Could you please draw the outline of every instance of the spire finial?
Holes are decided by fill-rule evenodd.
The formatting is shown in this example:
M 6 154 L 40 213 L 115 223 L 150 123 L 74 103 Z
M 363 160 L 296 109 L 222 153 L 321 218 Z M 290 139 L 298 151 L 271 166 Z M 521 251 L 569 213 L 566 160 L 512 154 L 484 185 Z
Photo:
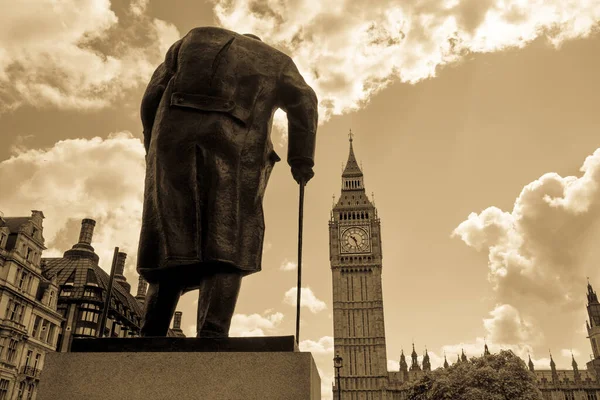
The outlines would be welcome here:
M 349 138 L 349 142 L 352 143 L 353 139 L 353 134 L 351 129 L 350 128 L 348 136 Z

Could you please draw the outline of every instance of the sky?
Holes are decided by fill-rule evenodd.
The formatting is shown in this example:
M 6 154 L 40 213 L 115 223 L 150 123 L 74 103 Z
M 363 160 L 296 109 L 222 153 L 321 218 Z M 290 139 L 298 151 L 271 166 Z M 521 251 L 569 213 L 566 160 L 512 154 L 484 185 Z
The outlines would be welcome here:
M 600 290 L 600 251 L 594 243 L 600 239 L 600 114 L 597 109 L 600 86 L 600 1 L 436 0 L 407 1 L 361 0 L 330 2 L 310 0 L 131 0 L 32 0 L 17 2 L 0 1 L 3 11 L 0 17 L 0 210 L 7 216 L 27 216 L 33 208 L 45 212 L 46 257 L 60 255 L 77 241 L 81 218 L 97 220 L 93 243 L 107 272 L 115 245 L 127 253 L 126 276 L 136 290 L 135 266 L 142 207 L 144 161 L 139 106 L 144 87 L 169 46 L 195 26 L 216 25 L 244 33 L 251 32 L 292 57 L 320 99 L 315 176 L 306 189 L 304 233 L 301 349 L 312 352 L 321 373 L 324 400 L 330 398 L 333 362 L 331 273 L 328 252 L 328 223 L 333 198 L 340 195 L 342 165 L 348 157 L 348 131 L 353 129 L 355 154 L 362 164 L 367 192 L 377 207 L 383 230 L 383 289 L 389 370 L 397 370 L 400 351 L 428 349 L 434 368 L 442 365 L 444 352 L 452 363 L 463 348 L 469 357 L 481 355 L 485 341 L 493 352 L 508 347 L 524 358 L 530 354 L 538 369 L 549 368 L 549 350 L 559 368 L 570 368 L 571 352 L 582 368 L 592 352 L 585 331 L 586 276 Z M 283 161 L 274 168 L 264 202 L 266 230 L 262 272 L 244 278 L 230 335 L 294 335 L 298 189 Z M 183 329 L 189 336 L 195 333 L 196 292 L 182 297 Z M 275 149 L 284 161 L 286 153 L 285 113 L 278 111 L 273 132 Z

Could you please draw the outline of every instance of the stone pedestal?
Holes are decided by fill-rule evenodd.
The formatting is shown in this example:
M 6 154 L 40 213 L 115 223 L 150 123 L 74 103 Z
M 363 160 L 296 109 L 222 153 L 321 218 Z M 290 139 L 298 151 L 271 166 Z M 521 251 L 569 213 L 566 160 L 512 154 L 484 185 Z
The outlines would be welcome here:
M 320 400 L 320 378 L 311 354 L 297 351 L 266 351 L 267 346 L 254 353 L 249 346 L 240 346 L 244 339 L 235 337 L 234 344 L 228 346 L 222 340 L 219 347 L 238 349 L 234 351 L 212 351 L 205 345 L 197 345 L 203 339 L 187 339 L 187 343 L 195 343 L 196 351 L 186 351 L 180 345 L 176 351 L 161 351 L 154 348 L 149 351 L 129 352 L 117 352 L 113 349 L 106 352 L 98 351 L 98 346 L 91 352 L 48 353 L 41 377 L 37 400 L 94 400 L 117 399 L 140 400 L 181 400 L 192 399 L 215 400 L 280 400 Z M 116 339 L 97 339 L 113 345 Z

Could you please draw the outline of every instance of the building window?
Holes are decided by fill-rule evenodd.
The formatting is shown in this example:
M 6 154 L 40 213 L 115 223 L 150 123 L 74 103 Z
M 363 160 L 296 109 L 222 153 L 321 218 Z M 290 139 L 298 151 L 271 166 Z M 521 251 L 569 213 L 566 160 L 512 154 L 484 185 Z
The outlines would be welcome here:
M 26 383 L 25 381 L 21 381 L 19 384 L 17 400 L 23 400 L 24 398 L 24 394 Z
M 4 248 L 5 244 L 4 244 L 6 236 L 7 235 L 2 232 L 0 232 L 0 248 Z
M 40 365 L 41 355 L 40 353 L 36 353 L 36 354 L 33 366 L 36 369 L 38 369 L 39 365 Z
M 5 343 L 7 338 L 5 337 L 0 337 L 0 359 L 3 358 L 3 353 L 5 345 Z
M 7 361 L 11 362 L 15 359 L 18 342 L 18 341 L 14 339 L 10 339 L 7 352 Z
M 75 331 L 75 334 L 79 335 L 92 336 L 96 336 L 96 332 L 97 332 L 95 328 L 83 327 L 77 327 Z
M 42 325 L 40 337 L 40 340 L 45 342 L 46 340 L 47 342 L 47 337 L 49 332 L 49 328 L 50 322 L 46 320 L 43 320 Z
M 21 270 L 20 269 L 20 274 L 17 285 L 19 287 L 17 288 L 23 289 L 24 285 L 25 285 L 25 281 L 27 274 L 25 271 Z
M 84 291 L 84 297 L 92 298 L 96 298 L 98 297 L 97 292 L 93 289 L 89 288 L 86 288 Z
M 65 297 L 70 297 L 72 294 L 73 288 L 71 287 L 63 287 L 63 288 L 60 293 L 60 296 Z
M 51 345 L 53 345 L 56 330 L 56 326 L 54 324 L 50 324 L 49 331 L 47 339 L 47 343 Z
M 564 392 L 565 396 L 565 400 L 574 400 L 574 395 L 573 391 L 566 391 Z
M 25 363 L 25 366 L 30 366 L 31 364 L 31 360 L 33 356 L 33 352 L 32 350 L 28 350 Z
M 28 393 L 26 398 L 27 400 L 31 400 L 33 399 L 33 395 L 35 390 L 35 383 L 31 382 L 28 386 Z
M 596 391 L 594 390 L 590 390 L 586 391 L 587 396 L 587 400 L 598 400 L 597 397 Z
M 94 310 L 98 310 L 99 311 L 101 309 L 99 305 L 91 303 L 83 303 L 79 306 L 82 308 Z
M 54 297 L 54 291 L 50 291 L 49 294 L 48 306 L 52 308 L 53 307 Z
M 8 394 L 9 380 L 5 379 L 0 379 L 0 400 L 7 400 L 8 398 Z
M 32 333 L 32 337 L 37 337 L 39 333 L 39 330 L 42 319 L 40 316 L 36 316 L 33 326 Z
M 13 321 L 20 323 L 22 319 L 23 315 L 23 305 L 12 300 L 10 300 L 7 307 L 7 318 Z
M 80 321 L 84 321 L 97 323 L 98 321 L 99 314 L 94 311 L 84 310 L 80 312 Z

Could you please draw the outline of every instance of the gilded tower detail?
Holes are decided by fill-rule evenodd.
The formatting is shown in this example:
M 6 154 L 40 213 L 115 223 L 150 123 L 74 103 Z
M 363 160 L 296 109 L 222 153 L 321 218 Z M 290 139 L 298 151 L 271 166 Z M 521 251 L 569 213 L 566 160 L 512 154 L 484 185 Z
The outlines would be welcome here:
M 332 272 L 333 290 L 334 353 L 343 357 L 343 366 L 340 371 L 340 388 L 334 386 L 334 399 L 338 398 L 337 391 L 341 388 L 342 399 L 354 399 L 377 400 L 384 398 L 383 389 L 388 378 L 382 290 L 382 254 L 380 228 L 380 223 L 375 206 L 366 195 L 363 174 L 355 158 L 352 142 L 352 133 L 349 134 L 350 146 L 348 160 L 342 175 L 342 188 L 340 197 L 333 207 L 329 224 L 330 238 L 330 259 Z

